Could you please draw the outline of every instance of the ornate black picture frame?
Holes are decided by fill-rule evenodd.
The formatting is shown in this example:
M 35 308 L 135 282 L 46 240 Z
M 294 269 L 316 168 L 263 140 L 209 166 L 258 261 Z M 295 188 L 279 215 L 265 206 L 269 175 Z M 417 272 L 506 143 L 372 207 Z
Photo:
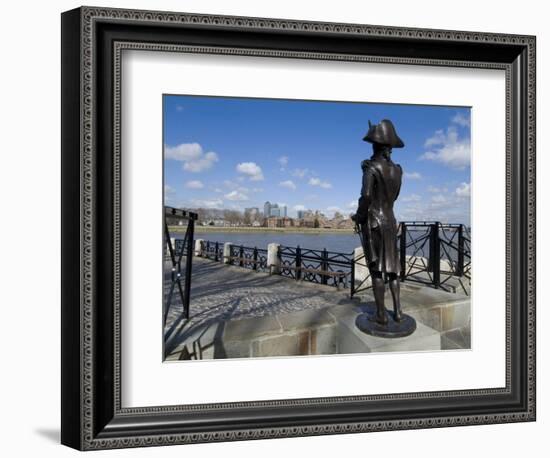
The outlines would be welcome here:
M 529 36 L 283 20 L 82 7 L 62 14 L 62 444 L 82 450 L 405 429 L 527 421 L 535 421 L 535 37 Z M 120 298 L 120 147 L 118 137 L 120 125 L 120 57 L 123 49 L 314 59 L 500 69 L 506 71 L 506 189 L 507 203 L 506 226 L 506 384 L 505 388 L 327 398 L 132 408 L 121 407 Z

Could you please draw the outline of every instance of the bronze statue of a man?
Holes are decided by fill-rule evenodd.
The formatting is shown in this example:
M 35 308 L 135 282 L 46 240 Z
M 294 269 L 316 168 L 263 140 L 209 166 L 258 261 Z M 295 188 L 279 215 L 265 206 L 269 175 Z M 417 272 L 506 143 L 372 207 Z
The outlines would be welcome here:
M 385 287 L 384 275 L 386 274 L 393 301 L 393 318 L 397 325 L 403 318 L 400 301 L 400 289 L 398 275 L 400 271 L 399 253 L 397 247 L 397 235 L 398 227 L 393 210 L 394 203 L 399 195 L 403 174 L 401 166 L 393 162 L 391 158 L 392 148 L 402 148 L 404 144 L 397 134 L 393 124 L 390 120 L 384 119 L 379 124 L 373 125 L 369 122 L 369 129 L 363 140 L 372 144 L 373 148 L 373 153 L 371 158 L 362 162 L 361 166 L 363 171 L 361 195 L 359 199 L 357 213 L 352 217 L 358 226 L 366 261 L 370 272 L 376 306 L 376 312 L 375 321 L 380 325 L 384 326 L 388 324 L 388 319 L 384 303 Z

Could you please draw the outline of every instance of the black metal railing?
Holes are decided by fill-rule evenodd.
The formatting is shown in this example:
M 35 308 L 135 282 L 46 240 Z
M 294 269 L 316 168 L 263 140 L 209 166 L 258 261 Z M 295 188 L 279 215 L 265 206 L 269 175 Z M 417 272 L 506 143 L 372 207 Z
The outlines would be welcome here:
M 257 271 L 268 272 L 269 270 L 267 259 L 267 249 L 262 249 L 255 247 L 248 247 L 240 245 L 231 245 L 229 264 L 235 265 Z
M 471 243 L 470 228 L 462 224 L 451 224 L 436 222 L 401 222 L 400 227 L 398 241 L 400 249 L 401 267 L 401 281 L 412 281 L 455 292 L 458 288 L 462 293 L 469 294 L 469 286 L 471 266 Z
M 286 246 L 280 246 L 278 252 L 278 256 L 280 260 L 280 275 L 299 280 L 307 281 L 320 284 L 337 286 L 346 288 L 351 280 L 353 257 L 353 253 L 343 253 L 327 251 L 326 249 L 320 250 L 309 249 L 298 246 L 294 248 Z
M 411 281 L 451 292 L 459 291 L 468 295 L 471 269 L 471 242 L 470 229 L 463 224 L 448 224 L 422 221 L 424 222 L 401 222 L 399 228 L 397 242 L 400 254 L 400 281 Z M 337 287 L 349 288 L 351 296 L 370 288 L 369 275 L 364 256 L 355 257 L 355 252 L 345 253 L 311 249 L 299 247 L 279 246 L 277 253 L 278 259 L 278 272 L 273 272 L 267 261 L 267 250 L 231 244 L 228 259 L 224 259 L 224 242 L 203 241 L 201 256 L 212 260 L 258 271 L 274 273 L 299 281 L 305 281 Z
M 209 259 L 216 261 L 223 261 L 223 243 L 207 241 L 204 243 L 204 247 L 202 251 L 202 256 Z
M 165 325 L 169 311 L 175 300 L 175 296 L 179 295 L 182 306 L 183 314 L 184 319 L 189 319 L 189 312 L 192 266 L 194 235 L 194 224 L 197 218 L 197 214 L 183 210 L 165 206 L 164 231 L 165 241 L 164 245 L 165 273 L 165 295 L 163 303 L 164 307 L 164 311 L 163 316 Z M 186 228 L 184 238 L 171 240 L 169 226 L 175 223 L 180 224 L 184 223 Z

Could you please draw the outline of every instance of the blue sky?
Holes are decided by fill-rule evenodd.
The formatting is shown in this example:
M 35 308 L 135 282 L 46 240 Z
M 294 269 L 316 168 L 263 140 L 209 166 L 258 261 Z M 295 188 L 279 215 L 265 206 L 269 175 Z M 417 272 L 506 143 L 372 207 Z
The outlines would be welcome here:
M 371 156 L 372 146 L 362 140 L 368 128 L 368 121 L 376 123 L 385 118 L 392 120 L 405 144 L 403 149 L 394 149 L 392 159 L 403 166 L 404 176 L 401 194 L 395 207 L 398 220 L 435 220 L 470 224 L 470 108 L 430 106 L 282 100 L 170 95 L 164 95 L 164 156 L 165 204 L 186 208 L 202 207 L 236 209 L 259 207 L 267 200 L 287 205 L 291 217 L 300 209 L 319 210 L 330 216 L 337 210 L 346 214 L 355 211 L 361 187 L 361 161 Z

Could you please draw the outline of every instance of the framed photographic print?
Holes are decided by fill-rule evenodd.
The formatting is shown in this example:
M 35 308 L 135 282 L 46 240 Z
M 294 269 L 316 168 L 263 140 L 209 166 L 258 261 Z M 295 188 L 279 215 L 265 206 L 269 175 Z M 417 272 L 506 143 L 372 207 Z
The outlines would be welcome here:
M 527 36 L 83 7 L 62 14 L 62 443 L 82 450 L 526 421 L 535 420 L 535 37 Z

